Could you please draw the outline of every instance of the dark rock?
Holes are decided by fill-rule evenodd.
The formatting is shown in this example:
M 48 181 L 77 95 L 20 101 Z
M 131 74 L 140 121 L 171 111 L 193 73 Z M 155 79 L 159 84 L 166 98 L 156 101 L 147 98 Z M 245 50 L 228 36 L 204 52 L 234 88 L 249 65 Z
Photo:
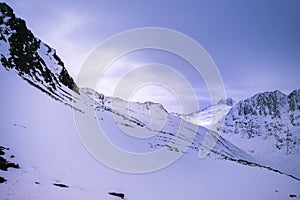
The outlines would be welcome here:
M 0 176 L 0 183 L 3 183 L 7 181 L 6 179 Z
M 12 163 L 7 160 L 2 156 L 6 154 L 5 153 L 3 150 L 9 150 L 9 148 L 6 148 L 2 146 L 0 146 L 0 170 L 5 171 L 7 171 L 8 168 L 14 168 L 18 169 L 20 168 L 18 164 Z
M 58 183 L 53 183 L 54 186 L 65 188 L 69 188 L 70 187 L 64 184 Z
M 220 105 L 224 105 L 233 106 L 234 102 L 235 101 L 231 98 L 226 98 L 228 99 L 223 99 L 219 100 L 217 104 Z
M 33 33 L 28 29 L 24 20 L 16 17 L 11 8 L 5 3 L 0 3 L 0 39 L 6 42 L 9 47 L 9 55 L 4 55 L 0 53 L 0 61 L 7 70 L 15 69 L 20 76 L 31 85 L 34 86 L 58 101 L 71 101 L 71 94 L 63 89 L 62 84 L 79 95 L 79 90 L 73 79 L 68 73 L 62 61 L 57 55 L 55 50 L 51 48 L 33 35 Z M 53 66 L 47 66 L 45 56 L 51 59 L 49 60 L 56 61 L 52 64 L 57 68 L 56 72 L 51 71 Z M 40 50 L 40 49 L 44 48 L 48 49 L 46 55 L 41 55 Z
M 289 106 L 291 111 L 300 110 L 300 90 L 295 90 L 289 94 L 288 97 Z
M 110 195 L 120 197 L 122 199 L 124 199 L 125 195 L 126 194 L 121 193 L 111 192 L 107 193 L 110 194 Z

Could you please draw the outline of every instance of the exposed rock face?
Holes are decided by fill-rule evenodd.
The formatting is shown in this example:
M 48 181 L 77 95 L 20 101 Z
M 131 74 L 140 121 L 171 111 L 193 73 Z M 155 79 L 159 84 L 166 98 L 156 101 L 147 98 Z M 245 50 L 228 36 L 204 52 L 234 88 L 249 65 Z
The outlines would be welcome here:
M 243 138 L 248 139 L 258 137 L 262 137 L 262 139 L 268 139 L 272 138 L 275 139 L 277 150 L 284 151 L 287 155 L 299 152 L 300 136 L 299 130 L 300 126 L 300 90 L 295 90 L 288 95 L 287 95 L 277 90 L 272 92 L 267 92 L 258 94 L 248 99 L 241 101 L 234 106 L 225 117 L 225 123 L 222 131 L 224 135 L 232 134 L 236 134 Z
M 46 93 L 57 100 L 65 102 L 70 101 L 72 92 L 79 93 L 78 88 L 72 78 L 68 73 L 64 66 L 64 64 L 57 55 L 55 50 L 51 48 L 33 35 L 31 31 L 27 29 L 25 21 L 16 17 L 11 8 L 6 3 L 0 3 L 0 58 L 2 65 L 8 70 L 14 70 L 25 80 L 32 85 Z

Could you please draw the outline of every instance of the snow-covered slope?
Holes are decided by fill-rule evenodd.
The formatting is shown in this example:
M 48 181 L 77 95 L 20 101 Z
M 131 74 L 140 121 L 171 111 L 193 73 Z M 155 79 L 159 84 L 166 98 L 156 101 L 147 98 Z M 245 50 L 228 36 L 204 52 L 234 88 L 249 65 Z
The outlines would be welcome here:
M 135 145 L 145 149 L 140 151 L 149 151 L 149 147 L 155 149 L 166 146 L 172 151 L 179 152 L 184 152 L 187 146 L 177 146 L 183 142 L 198 152 L 202 148 L 206 148 L 202 143 L 207 133 L 207 129 L 193 125 L 182 120 L 176 115 L 168 113 L 161 104 L 149 102 L 142 103 L 136 102 L 128 102 L 118 98 L 107 97 L 92 90 L 92 89 L 85 88 L 80 90 L 81 95 L 85 102 L 86 108 L 80 107 L 83 111 L 92 106 L 96 111 L 96 115 L 102 127 L 109 127 L 110 130 L 113 125 L 122 126 L 121 130 L 129 134 L 137 131 L 140 137 L 144 136 L 148 140 L 138 140 L 135 142 L 129 141 L 133 138 L 128 137 L 120 132 L 119 128 L 113 131 L 107 130 L 113 134 L 107 136 L 120 146 L 127 139 L 129 144 L 126 148 L 137 150 L 134 146 Z M 249 156 L 229 142 L 220 137 L 215 147 L 212 151 L 214 156 L 221 158 L 228 157 L 235 159 L 250 159 Z M 216 140 L 217 136 L 217 133 L 212 133 L 212 140 Z M 182 129 L 181 134 L 176 135 L 179 129 Z M 149 135 L 154 137 L 148 139 Z M 105 124 L 108 120 L 109 124 Z M 173 144 L 169 142 L 173 140 Z
M 11 162 L 19 164 L 20 169 L 9 168 L 8 171 L 0 171 L 0 176 L 6 179 L 5 183 L 0 184 L 0 199 L 8 199 L 15 200 L 22 199 L 26 200 L 39 199 L 47 200 L 58 199 L 90 200 L 105 199 L 120 199 L 109 195 L 108 192 L 117 192 L 124 193 L 127 200 L 133 200 L 196 199 L 200 198 L 212 200 L 216 199 L 289 199 L 291 195 L 295 195 L 298 199 L 300 182 L 289 177 L 264 169 L 250 167 L 223 160 L 217 160 L 210 157 L 200 161 L 195 150 L 189 149 L 178 161 L 166 168 L 155 172 L 137 175 L 118 172 L 107 167 L 98 162 L 89 154 L 81 143 L 74 124 L 72 110 L 64 105 L 49 98 L 44 94 L 27 84 L 14 73 L 5 71 L 0 67 L 0 91 L 6 94 L 1 100 L 0 108 L 6 117 L 1 119 L 0 125 L 1 133 L 1 145 L 9 149 L 4 156 Z M 110 127 L 110 134 L 118 130 L 115 126 L 110 111 L 98 110 L 104 114 L 97 113 L 98 117 L 103 117 L 103 123 Z M 117 140 L 120 146 L 126 148 L 128 140 Z M 25 103 L 19 104 L 20 97 Z M 125 119 L 124 123 L 131 123 Z M 25 97 L 21 91 L 27 94 Z M 119 132 L 115 134 L 124 135 Z
M 41 199 L 45 200 L 60 199 L 90 200 L 103 199 L 120 199 L 107 194 L 111 192 L 124 193 L 126 200 L 183 199 L 287 199 L 292 195 L 300 198 L 299 188 L 300 184 L 298 180 L 267 169 L 250 167 L 245 165 L 255 165 L 253 158 L 237 147 L 221 137 L 217 142 L 209 157 L 202 160 L 198 159 L 198 151 L 208 148 L 201 143 L 207 134 L 207 129 L 185 122 L 175 115 L 169 113 L 159 104 L 149 102 L 145 103 L 137 103 L 127 102 L 120 99 L 103 96 L 90 89 L 78 89 L 74 88 L 75 83 L 70 80 L 71 86 L 60 81 L 61 71 L 52 70 L 57 66 L 56 62 L 43 65 L 28 64 L 24 66 L 14 62 L 8 67 L 0 62 L 0 93 L 5 94 L 1 98 L 0 109 L 3 114 L 0 121 L 0 137 L 1 155 L 1 163 L 0 177 L 7 180 L 0 184 L 0 199 L 23 200 Z M 151 173 L 133 174 L 120 172 L 107 167 L 96 160 L 87 150 L 82 143 L 75 122 L 74 115 L 82 119 L 88 116 L 90 109 L 94 114 L 93 118 L 97 121 L 112 143 L 125 150 L 133 152 L 153 152 L 166 146 L 172 154 L 176 155 L 184 152 L 183 156 L 171 165 L 163 169 Z M 142 129 L 152 137 L 143 139 L 130 136 L 124 132 Z M 8 61 L 11 56 L 9 42 L 1 39 L 1 52 Z M 2 16 L 7 15 L 12 17 L 12 10 L 4 4 L 0 4 Z M 51 60 L 52 56 L 40 52 L 39 47 L 32 56 Z M 17 168 L 9 167 L 7 171 L 2 171 L 2 165 L 13 162 Z M 60 96 L 59 101 L 55 101 L 46 95 L 49 91 L 54 93 L 51 97 Z M 3 22 L 0 28 L 5 29 L 11 27 Z M 209 139 L 215 141 L 217 137 L 214 132 Z M 183 130 L 183 135 L 177 134 L 179 127 Z M 187 136 L 195 135 L 195 141 Z M 81 109 L 74 109 L 73 103 Z M 90 130 L 88 126 L 85 130 L 87 134 Z M 52 81 L 48 81 L 47 77 L 52 77 Z M 65 77 L 70 77 L 65 70 Z M 34 84 L 27 84 L 23 79 Z M 238 162 L 228 162 L 233 159 Z M 103 153 L 111 153 L 104 150 Z M 65 106 L 64 103 L 73 107 Z
M 178 115 L 183 119 L 191 123 L 200 125 L 218 132 L 229 141 L 248 153 L 254 158 L 256 163 L 276 169 L 299 178 L 300 176 L 300 162 L 300 90 L 294 90 L 291 94 L 286 95 L 279 91 L 260 93 L 248 99 L 241 101 L 234 105 L 232 99 L 221 101 L 215 105 L 210 106 L 200 111 L 186 115 Z M 220 122 L 212 123 L 212 116 L 213 110 L 218 120 L 224 119 L 224 123 Z M 219 113 L 226 113 L 225 117 Z
M 61 60 L 57 55 L 55 50 L 51 48 L 33 35 L 31 31 L 27 29 L 25 21 L 15 16 L 12 9 L 2 2 L 0 5 L 0 60 L 2 65 L 5 69 L 15 71 L 26 81 L 51 97 L 68 105 L 71 105 L 74 93 L 78 93 L 78 89 L 71 76 L 70 77 Z
M 231 98 L 227 98 L 227 99 L 220 100 L 217 104 L 209 106 L 202 110 L 194 112 L 189 114 L 184 115 L 177 115 L 179 116 L 186 121 L 201 126 L 217 131 L 219 126 L 217 124 L 213 124 L 212 122 L 213 114 L 215 118 L 214 121 L 219 122 L 226 115 L 232 106 L 233 106 L 234 102 Z
M 226 116 L 224 126 L 222 132 L 222 136 L 261 161 L 264 165 L 268 165 L 294 175 L 300 177 L 300 148 L 300 90 L 295 90 L 288 95 L 286 95 L 279 91 L 261 93 L 238 103 L 232 108 Z
M 1 82 L 0 86 L 1 92 L 6 91 L 6 95 L 2 98 L 0 108 L 8 116 L 1 119 L 0 127 L 1 131 L 1 145 L 11 149 L 7 153 L 7 159 L 20 165 L 20 169 L 11 168 L 6 172 L 0 170 L 0 174 L 8 180 L 0 186 L 0 199 L 22 199 L 26 200 L 39 199 L 47 200 L 58 199 L 73 199 L 78 200 L 87 199 L 91 200 L 102 199 L 119 199 L 108 195 L 108 191 L 125 193 L 125 199 L 131 200 L 174 199 L 196 199 L 200 197 L 204 199 L 289 199 L 290 194 L 299 197 L 300 182 L 285 176 L 266 170 L 244 166 L 233 162 L 208 158 L 204 160 L 199 160 L 195 151 L 191 149 L 180 159 L 168 168 L 152 173 L 133 175 L 119 172 L 104 166 L 98 162 L 86 151 L 78 137 L 73 121 L 71 109 L 48 98 L 43 94 L 26 84 L 13 73 L 0 70 Z M 18 98 L 23 98 L 26 106 L 18 102 Z M 103 116 L 108 125 L 112 123 L 107 117 Z M 19 91 L 23 91 L 29 94 L 24 97 Z M 118 129 L 109 129 L 113 132 Z M 2 81 L 4 76 L 5 85 Z M 14 154 L 14 158 L 9 157 Z M 9 107 L 6 105 L 15 105 Z

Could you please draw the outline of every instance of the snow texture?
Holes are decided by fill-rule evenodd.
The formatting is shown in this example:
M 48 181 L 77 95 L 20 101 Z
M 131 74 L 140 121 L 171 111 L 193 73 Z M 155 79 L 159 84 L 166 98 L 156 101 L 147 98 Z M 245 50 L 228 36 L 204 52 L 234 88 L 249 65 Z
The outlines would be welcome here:
M 3 157 L 7 162 L 19 164 L 19 169 L 10 167 L 7 171 L 0 170 L 0 174 L 6 181 L 0 184 L 0 199 L 23 200 L 41 199 L 45 200 L 62 199 L 94 200 L 99 199 L 121 199 L 108 193 L 112 192 L 124 194 L 124 199 L 130 200 L 177 199 L 249 199 L 300 199 L 300 180 L 287 174 L 298 175 L 297 170 L 299 159 L 298 143 L 292 148 L 290 153 L 276 147 L 278 140 L 277 136 L 288 127 L 293 138 L 299 136 L 299 95 L 297 91 L 287 97 L 277 92 L 275 101 L 280 105 L 278 109 L 266 108 L 267 118 L 263 118 L 259 114 L 256 123 L 263 125 L 265 121 L 269 124 L 280 121 L 272 115 L 280 115 L 286 126 L 271 135 L 263 129 L 261 133 L 253 132 L 253 137 L 249 137 L 240 126 L 231 126 L 237 116 L 241 123 L 256 115 L 244 113 L 240 116 L 239 111 L 244 103 L 240 102 L 233 107 L 226 116 L 223 136 L 218 139 L 215 147 L 205 159 L 198 159 L 198 151 L 208 148 L 202 144 L 204 138 L 208 133 L 207 129 L 183 120 L 176 114 L 168 113 L 161 104 L 149 102 L 142 103 L 128 102 L 117 98 L 107 97 L 87 88 L 79 89 L 67 72 L 54 50 L 33 36 L 25 26 L 25 22 L 15 17 L 12 10 L 4 3 L 0 3 L 0 49 L 1 53 L 0 74 L 0 92 L 2 93 L 0 107 L 2 114 L 0 122 L 0 146 L 5 148 Z M 137 174 L 124 173 L 112 169 L 97 161 L 87 150 L 80 139 L 74 119 L 74 112 L 83 116 L 87 115 L 87 109 L 92 109 L 99 124 L 111 141 L 120 148 L 134 152 L 152 152 L 166 146 L 174 154 L 184 153 L 182 157 L 168 167 L 151 173 Z M 22 51 L 22 53 L 29 53 L 32 57 L 24 57 L 27 63 L 23 67 L 18 59 L 19 41 L 24 37 L 14 34 L 24 30 L 28 37 L 25 41 L 23 48 L 34 47 L 34 52 Z M 133 131 L 143 127 L 151 137 L 145 139 L 135 138 L 121 130 Z M 286 171 L 277 171 L 255 157 L 261 153 L 270 156 L 268 163 Z M 294 158 L 294 162 L 288 165 L 283 164 L 281 158 Z M 210 130 L 212 142 L 217 139 L 218 133 Z M 183 127 L 183 135 L 177 134 L 179 127 Z M 195 138 L 188 137 L 195 134 Z M 248 140 L 251 145 L 246 146 Z

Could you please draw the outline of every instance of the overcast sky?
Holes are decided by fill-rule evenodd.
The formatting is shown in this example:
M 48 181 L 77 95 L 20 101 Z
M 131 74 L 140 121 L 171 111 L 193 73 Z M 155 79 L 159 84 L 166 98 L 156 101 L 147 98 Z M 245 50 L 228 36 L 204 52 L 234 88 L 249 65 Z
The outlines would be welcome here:
M 249 97 L 256 93 L 264 91 L 280 90 L 287 93 L 300 87 L 300 0 L 260 0 L 242 1 L 238 0 L 220 1 L 211 0 L 187 1 L 165 1 L 159 0 L 147 1 L 81 0 L 77 1 L 57 0 L 46 1 L 32 0 L 25 0 L 19 1 L 5 0 L 12 7 L 17 15 L 25 20 L 28 26 L 36 36 L 57 50 L 58 54 L 62 59 L 71 75 L 75 77 L 86 58 L 99 44 L 112 35 L 134 28 L 149 27 L 161 27 L 175 30 L 187 35 L 195 40 L 205 48 L 218 67 L 223 79 L 227 95 L 237 100 Z M 115 72 L 130 69 L 134 66 L 152 62 L 162 63 L 184 73 L 189 64 L 165 52 L 147 51 L 137 52 L 120 59 L 114 64 L 115 68 L 107 76 L 104 80 L 104 88 L 98 87 L 105 95 L 111 95 L 115 81 L 114 76 L 120 76 Z M 177 111 L 171 92 L 165 89 L 157 90 L 151 86 L 145 86 L 144 89 L 136 92 L 133 99 L 142 101 L 146 99 L 163 102 L 169 110 Z M 202 106 L 207 104 L 207 92 L 202 80 L 197 81 L 188 75 L 191 71 L 184 75 L 195 87 L 199 100 L 203 100 Z

